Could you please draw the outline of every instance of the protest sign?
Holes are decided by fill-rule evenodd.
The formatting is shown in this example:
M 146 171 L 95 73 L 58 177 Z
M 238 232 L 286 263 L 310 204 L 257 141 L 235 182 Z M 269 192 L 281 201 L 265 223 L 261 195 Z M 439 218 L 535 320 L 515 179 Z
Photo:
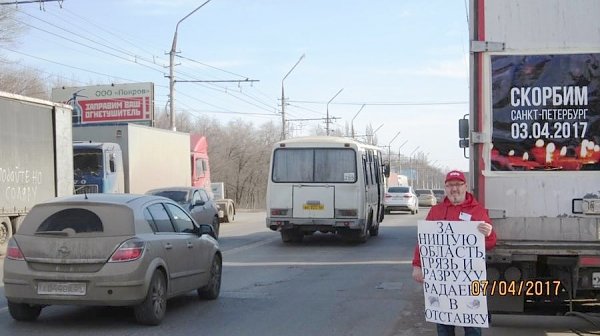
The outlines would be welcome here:
M 489 318 L 485 293 L 478 291 L 472 291 L 473 286 L 479 286 L 480 281 L 486 281 L 485 246 L 485 237 L 478 231 L 477 226 L 480 222 L 468 221 L 418 221 L 418 240 L 424 281 L 425 313 L 426 321 L 442 324 L 450 325 L 487 328 L 489 324 Z

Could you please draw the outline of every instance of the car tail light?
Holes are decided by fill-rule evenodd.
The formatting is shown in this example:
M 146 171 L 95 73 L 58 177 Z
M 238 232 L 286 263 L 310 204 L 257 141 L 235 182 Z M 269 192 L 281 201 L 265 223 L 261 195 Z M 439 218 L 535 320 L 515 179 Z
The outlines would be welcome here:
M 108 262 L 122 262 L 133 261 L 139 259 L 142 255 L 145 247 L 145 243 L 138 239 L 132 239 L 122 243 L 113 254 Z
M 288 214 L 289 209 L 272 209 L 270 210 L 271 216 L 287 216 Z
M 406 194 L 402 197 L 407 198 L 412 198 L 412 195 L 408 194 Z
M 7 258 L 13 260 L 25 260 L 24 256 L 22 252 L 14 239 L 15 238 L 11 238 L 8 243 L 6 255 Z
M 582 267 L 600 267 L 600 256 L 580 256 L 579 261 L 579 265 Z
M 386 193 L 384 197 L 386 198 L 390 198 L 393 196 L 391 195 L 387 193 Z

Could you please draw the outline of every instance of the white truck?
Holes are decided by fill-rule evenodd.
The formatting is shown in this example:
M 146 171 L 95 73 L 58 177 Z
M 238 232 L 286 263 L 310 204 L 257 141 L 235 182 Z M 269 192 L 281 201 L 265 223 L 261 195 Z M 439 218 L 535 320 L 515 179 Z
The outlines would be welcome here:
M 190 143 L 189 134 L 144 126 L 129 123 L 120 125 L 110 125 L 78 126 L 73 128 L 75 176 L 75 193 L 133 193 L 142 194 L 151 189 L 166 187 L 191 186 Z
M 4 255 L 9 240 L 31 207 L 40 202 L 55 197 L 73 194 L 73 164 L 71 122 L 72 110 L 69 106 L 12 94 L 0 92 L 0 255 Z
M 600 41 L 598 33 L 600 29 L 600 1 L 580 0 L 470 0 L 470 115 L 459 122 L 460 145 L 470 160 L 470 185 L 474 194 L 488 210 L 498 237 L 497 246 L 487 254 L 488 280 L 500 285 L 488 299 L 490 311 L 521 312 L 538 307 L 535 303 L 561 303 L 571 310 L 584 309 L 576 302 L 600 298 Z

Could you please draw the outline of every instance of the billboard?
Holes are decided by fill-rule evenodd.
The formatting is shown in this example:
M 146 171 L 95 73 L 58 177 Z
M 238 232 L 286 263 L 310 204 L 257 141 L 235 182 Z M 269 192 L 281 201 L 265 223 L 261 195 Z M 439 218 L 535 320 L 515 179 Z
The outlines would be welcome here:
M 497 171 L 518 170 L 530 171 L 555 170 L 561 171 L 600 170 L 600 54 L 521 55 L 491 56 L 492 86 L 492 146 L 491 153 L 492 169 Z
M 63 103 L 73 106 L 73 125 L 79 124 L 133 122 L 151 126 L 154 114 L 154 90 L 153 83 L 134 83 L 76 87 L 61 87 L 52 89 L 52 101 Z

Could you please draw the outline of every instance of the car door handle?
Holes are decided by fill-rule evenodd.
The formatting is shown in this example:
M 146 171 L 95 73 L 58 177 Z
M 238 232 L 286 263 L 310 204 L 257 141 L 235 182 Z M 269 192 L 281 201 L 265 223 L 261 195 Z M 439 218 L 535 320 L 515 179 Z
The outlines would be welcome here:
M 163 246 L 166 247 L 164 248 L 168 250 L 173 248 L 173 247 L 171 243 L 167 243 Z
M 194 246 L 192 242 L 187 242 L 187 247 L 189 248 L 193 248 Z

